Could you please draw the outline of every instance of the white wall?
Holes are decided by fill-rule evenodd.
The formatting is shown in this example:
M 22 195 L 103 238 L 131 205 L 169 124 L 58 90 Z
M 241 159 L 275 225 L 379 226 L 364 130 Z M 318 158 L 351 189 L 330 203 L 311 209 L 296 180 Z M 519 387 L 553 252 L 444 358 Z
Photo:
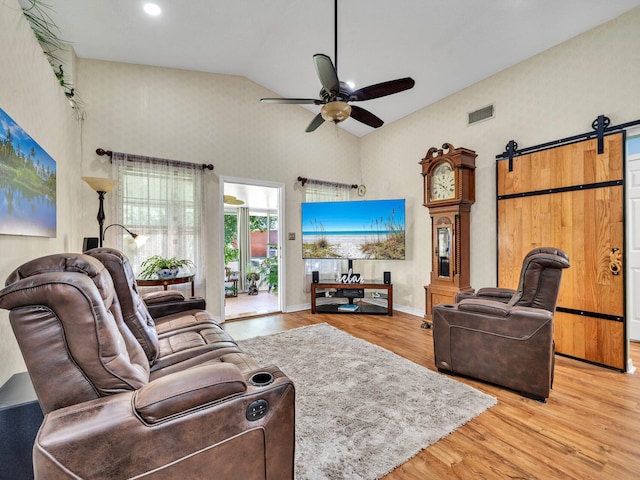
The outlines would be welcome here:
M 439 147 L 445 142 L 475 150 L 478 155 L 476 162 L 477 199 L 471 212 L 471 285 L 476 288 L 496 285 L 496 228 L 495 155 L 503 153 L 509 140 L 514 139 L 521 148 L 591 131 L 591 124 L 599 114 L 606 114 L 615 126 L 640 118 L 640 7 L 628 14 L 506 70 L 362 138 L 361 143 L 362 174 L 370 196 L 376 197 L 403 196 L 407 198 L 409 229 L 407 233 L 407 262 L 368 262 L 371 272 L 365 272 L 368 278 L 381 277 L 384 270 L 391 270 L 394 287 L 394 300 L 399 304 L 425 313 L 424 285 L 429 284 L 431 237 L 428 209 L 422 206 L 422 180 L 419 161 L 431 146 Z M 466 126 L 467 113 L 495 103 L 495 118 L 472 126 Z
M 286 187 L 285 194 L 286 223 L 283 227 L 285 232 L 298 232 L 295 241 L 285 241 L 287 305 L 308 305 L 309 300 L 302 290 L 303 266 L 300 237 L 300 206 L 302 192 L 296 181 L 298 176 L 359 184 L 359 138 L 341 130 L 337 133 L 329 124 L 311 134 L 303 132 L 313 117 L 313 113 L 294 105 L 270 105 L 259 103 L 260 98 L 275 95 L 271 92 L 242 77 L 145 66 L 80 59 L 77 64 L 78 88 L 87 104 L 87 115 L 83 130 L 83 176 L 110 176 L 109 158 L 95 155 L 96 148 L 215 165 L 214 171 L 205 173 L 208 216 L 208 227 L 206 253 L 207 307 L 214 315 L 221 311 L 222 274 L 220 233 L 219 176 L 284 183 Z M 97 195 L 87 186 L 83 191 L 84 236 L 96 236 Z
M 28 260 L 49 253 L 77 250 L 81 248 L 79 217 L 76 213 L 80 198 L 79 165 L 79 124 L 72 114 L 72 110 L 27 22 L 24 17 L 16 0 L 0 0 L 0 57 L 2 64 L 0 71 L 0 107 L 30 135 L 56 162 L 57 184 L 57 238 L 0 235 L 0 285 L 4 285 L 5 278 L 18 266 Z M 9 323 L 7 310 L 0 310 L 0 385 L 13 374 L 26 369 Z

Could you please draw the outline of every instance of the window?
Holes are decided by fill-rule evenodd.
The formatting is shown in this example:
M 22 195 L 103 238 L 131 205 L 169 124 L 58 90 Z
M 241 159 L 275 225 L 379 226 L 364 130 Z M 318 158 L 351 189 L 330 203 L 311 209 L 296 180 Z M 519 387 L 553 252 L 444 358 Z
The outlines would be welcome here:
M 139 235 L 144 235 L 149 238 L 144 244 L 136 249 L 125 232 L 110 229 L 108 233 L 113 236 L 107 244 L 123 250 L 130 260 L 135 272 L 140 271 L 140 263 L 153 255 L 191 260 L 195 263 L 196 289 L 204 283 L 204 262 L 202 256 L 203 249 L 201 236 L 203 219 L 202 170 L 201 166 L 185 163 L 183 167 L 172 161 L 131 161 L 132 158 L 118 159 L 115 151 L 113 159 L 115 174 L 119 181 L 116 191 L 114 213 L 115 223 L 119 223 Z

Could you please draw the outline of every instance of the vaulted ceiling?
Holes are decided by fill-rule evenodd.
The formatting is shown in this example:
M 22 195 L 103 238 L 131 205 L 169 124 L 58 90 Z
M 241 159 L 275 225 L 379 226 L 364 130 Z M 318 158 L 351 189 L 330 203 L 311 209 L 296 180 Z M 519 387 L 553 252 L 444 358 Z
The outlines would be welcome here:
M 353 82 L 357 88 L 410 75 L 417 83 L 412 90 L 358 104 L 389 123 L 435 102 L 453 93 L 612 19 L 639 5 L 639 0 L 338 0 L 338 73 L 341 80 Z M 276 96 L 318 98 L 320 87 L 312 57 L 316 52 L 334 57 L 334 0 L 155 0 L 163 12 L 155 18 L 145 14 L 142 7 L 147 0 L 45 0 L 52 8 L 51 16 L 60 29 L 60 37 L 71 43 L 79 57 L 244 76 L 274 92 Z M 349 118 L 341 124 L 344 129 L 360 137 L 373 129 Z M 317 114 L 319 106 L 311 105 L 304 107 Z M 264 108 L 293 108 L 279 105 L 264 105 Z M 31 0 L 18 0 L 25 6 Z

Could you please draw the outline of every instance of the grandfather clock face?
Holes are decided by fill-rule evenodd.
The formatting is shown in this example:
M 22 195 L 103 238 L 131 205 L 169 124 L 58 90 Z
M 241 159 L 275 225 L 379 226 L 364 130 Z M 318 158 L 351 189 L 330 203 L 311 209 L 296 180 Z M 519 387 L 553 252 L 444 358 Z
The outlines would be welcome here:
M 455 198 L 455 173 L 451 166 L 448 162 L 442 162 L 434 168 L 431 175 L 429 201 L 449 200 Z

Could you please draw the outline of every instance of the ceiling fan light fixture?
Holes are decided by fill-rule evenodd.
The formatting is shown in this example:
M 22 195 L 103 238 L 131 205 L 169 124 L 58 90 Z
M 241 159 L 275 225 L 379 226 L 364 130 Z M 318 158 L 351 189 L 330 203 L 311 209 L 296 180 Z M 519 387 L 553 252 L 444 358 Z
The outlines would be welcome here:
M 348 103 L 341 101 L 332 101 L 322 106 L 321 111 L 321 115 L 324 120 L 332 122 L 337 124 L 345 120 L 350 117 L 351 111 L 351 107 Z
M 224 195 L 223 198 L 224 203 L 230 205 L 243 205 L 244 201 L 241 200 L 232 195 Z

